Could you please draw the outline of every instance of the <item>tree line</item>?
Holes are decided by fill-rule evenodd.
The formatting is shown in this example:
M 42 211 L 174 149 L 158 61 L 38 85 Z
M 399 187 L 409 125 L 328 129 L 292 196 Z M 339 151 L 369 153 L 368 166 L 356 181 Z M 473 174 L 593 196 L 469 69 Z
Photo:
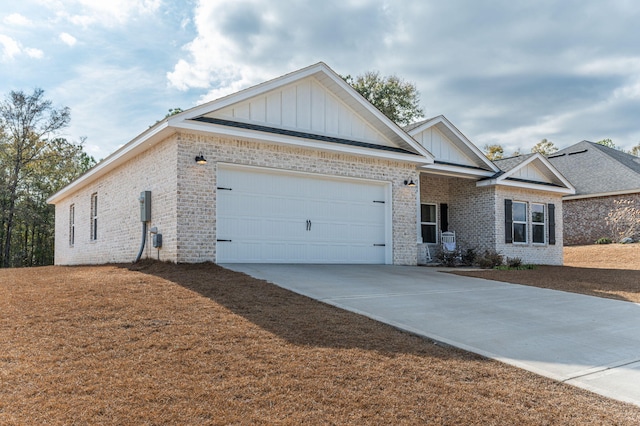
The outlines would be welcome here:
M 30 95 L 20 91 L 11 91 L 0 103 L 0 267 L 14 267 L 47 265 L 53 263 L 54 249 L 54 208 L 46 203 L 47 198 L 93 166 L 97 162 L 83 150 L 84 138 L 78 142 L 72 142 L 60 136 L 60 131 L 69 125 L 71 112 L 68 107 L 54 108 L 52 102 L 44 98 L 44 90 L 36 88 Z

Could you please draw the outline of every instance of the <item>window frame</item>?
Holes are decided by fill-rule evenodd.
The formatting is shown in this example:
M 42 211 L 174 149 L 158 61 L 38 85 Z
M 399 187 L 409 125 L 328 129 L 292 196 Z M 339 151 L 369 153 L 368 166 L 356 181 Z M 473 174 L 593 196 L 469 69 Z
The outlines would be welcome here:
M 422 242 L 428 244 L 438 244 L 438 207 L 437 203 L 420 203 L 420 230 L 421 234 Z M 422 210 L 423 206 L 432 206 L 434 210 L 434 221 L 432 222 L 423 221 Z M 423 226 L 433 226 L 434 231 L 435 241 L 426 241 L 423 231 Z
M 71 204 L 69 208 L 69 245 L 70 247 L 74 247 L 75 243 L 75 204 Z
M 546 219 L 547 215 L 547 209 L 545 204 L 541 203 L 531 203 L 531 240 L 532 244 L 541 245 L 545 245 L 547 242 L 547 223 Z M 542 206 L 542 222 L 538 221 L 534 221 L 534 206 Z M 536 235 L 534 231 L 535 227 L 542 227 L 542 232 L 543 242 L 535 241 L 535 235 Z
M 90 220 L 91 218 L 90 235 L 90 241 L 97 241 L 97 235 L 98 213 L 97 208 L 98 196 L 97 192 L 91 195 L 91 213 Z
M 512 200 L 512 234 L 513 238 L 512 243 L 515 244 L 525 245 L 529 243 L 528 233 L 529 223 L 528 217 L 529 213 L 528 203 L 524 201 L 520 201 Z M 518 220 L 515 217 L 515 210 L 516 204 L 520 204 L 524 205 L 525 210 L 524 215 L 524 221 Z M 524 241 L 517 241 L 516 236 L 517 234 L 515 230 L 516 225 L 524 225 Z

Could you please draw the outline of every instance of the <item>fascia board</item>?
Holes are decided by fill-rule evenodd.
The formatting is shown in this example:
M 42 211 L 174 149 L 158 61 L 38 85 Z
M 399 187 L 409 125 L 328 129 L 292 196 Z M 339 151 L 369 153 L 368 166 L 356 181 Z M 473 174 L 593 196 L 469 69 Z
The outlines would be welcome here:
M 476 182 L 476 187 L 499 186 L 504 186 L 548 192 L 554 193 L 565 194 L 572 194 L 576 191 L 571 188 L 556 187 L 545 185 L 525 182 L 502 180 L 502 176 L 496 179 L 484 180 Z
M 485 164 L 495 173 L 499 171 L 499 168 L 484 155 L 475 144 L 474 144 L 461 132 L 443 115 L 439 115 L 424 123 L 420 126 L 410 131 L 409 134 L 413 136 L 423 131 L 440 123 L 444 125 L 465 145 Z
M 182 122 L 174 127 L 207 135 L 221 135 L 236 138 L 248 139 L 259 142 L 268 142 L 278 144 L 282 144 L 341 153 L 379 158 L 390 160 L 396 160 L 418 164 L 429 164 L 431 159 L 417 155 L 405 154 L 388 151 L 370 149 L 308 140 L 291 136 L 271 134 L 247 129 L 236 128 L 211 124 L 202 125 L 196 122 Z
M 561 174 L 553 166 L 545 157 L 538 153 L 532 156 L 515 167 L 511 170 L 505 173 L 496 179 L 499 181 L 503 181 L 512 176 L 517 171 L 525 167 L 531 163 L 537 160 L 541 161 L 546 168 L 555 176 L 559 179 L 566 188 L 572 191 L 571 193 L 575 193 L 575 187 Z
M 168 121 L 162 121 L 146 131 L 108 156 L 99 163 L 84 174 L 63 188 L 52 195 L 46 200 L 48 204 L 54 204 L 63 198 L 69 193 L 87 184 L 104 175 L 123 163 L 134 157 L 152 146 L 159 141 L 171 135 L 174 131 L 168 125 Z
M 451 165 L 435 164 L 436 163 L 421 167 L 420 171 L 425 172 L 430 172 L 450 176 L 456 177 L 473 178 L 484 178 L 489 177 L 494 175 L 495 173 L 488 171 L 470 169 L 465 167 L 460 167 Z
M 562 199 L 566 200 L 573 200 L 593 198 L 600 197 L 604 197 L 622 195 L 636 194 L 640 193 L 640 187 L 635 189 L 623 190 L 610 192 L 600 193 L 587 194 L 573 195 L 567 196 Z

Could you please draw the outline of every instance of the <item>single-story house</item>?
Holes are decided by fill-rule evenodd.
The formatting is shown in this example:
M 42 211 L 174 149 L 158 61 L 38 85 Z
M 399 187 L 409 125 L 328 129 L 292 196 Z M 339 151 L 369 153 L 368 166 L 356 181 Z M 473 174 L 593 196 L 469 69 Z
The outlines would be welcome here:
M 593 244 L 599 238 L 611 238 L 615 241 L 619 239 L 612 231 L 610 224 L 607 220 L 609 214 L 620 207 L 624 207 L 621 202 L 630 202 L 630 206 L 640 209 L 640 158 L 622 151 L 589 141 L 582 141 L 548 156 L 549 162 L 574 185 L 576 193 L 564 195 L 563 202 L 564 240 L 565 245 Z M 635 234 L 635 239 L 639 239 L 640 235 Z
M 82 176 L 47 199 L 56 209 L 55 264 L 88 264 L 132 261 L 139 256 L 184 263 L 211 261 L 221 263 L 370 263 L 412 265 L 427 262 L 427 246 L 432 254 L 439 247 L 441 230 L 455 231 L 459 248 L 491 249 L 529 263 L 562 264 L 562 196 L 573 193 L 573 186 L 539 153 L 493 163 L 442 115 L 402 128 L 383 115 L 324 63 L 319 63 L 169 117 L 137 136 Z M 141 250 L 143 234 L 150 241 Z

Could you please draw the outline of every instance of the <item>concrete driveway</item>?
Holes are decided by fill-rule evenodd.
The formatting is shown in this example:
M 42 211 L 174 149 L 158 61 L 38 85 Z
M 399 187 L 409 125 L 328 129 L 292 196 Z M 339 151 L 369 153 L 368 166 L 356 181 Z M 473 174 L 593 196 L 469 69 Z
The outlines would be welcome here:
M 347 310 L 359 313 L 393 326 L 473 352 L 616 399 L 640 405 L 640 304 L 460 276 L 438 272 L 435 268 L 380 265 L 305 265 L 234 264 L 223 266 L 273 283 L 290 290 Z

